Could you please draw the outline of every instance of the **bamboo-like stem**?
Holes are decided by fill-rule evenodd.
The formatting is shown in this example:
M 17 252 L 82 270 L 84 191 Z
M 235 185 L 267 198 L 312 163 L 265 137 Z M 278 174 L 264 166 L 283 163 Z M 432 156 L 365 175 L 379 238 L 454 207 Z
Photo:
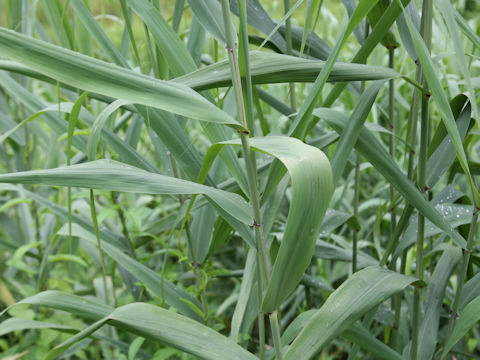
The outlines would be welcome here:
M 288 17 L 285 22 L 285 36 L 287 47 L 287 53 L 288 55 L 292 55 L 292 41 L 291 26 L 291 22 L 290 17 Z M 289 83 L 290 95 L 290 100 L 292 112 L 296 112 L 296 96 L 295 83 Z M 284 13 L 287 14 L 290 9 L 290 0 L 284 0 Z
M 413 95 L 413 104 L 408 123 L 408 128 L 405 151 L 409 153 L 408 160 L 408 178 L 413 181 L 414 175 L 414 168 L 415 152 L 411 151 L 415 146 L 416 135 L 417 129 L 418 115 L 419 97 L 417 93 L 420 90 L 416 89 Z M 414 208 L 411 204 L 407 203 L 393 234 L 382 259 L 381 264 L 385 264 L 389 256 L 397 244 L 401 234 L 407 226 L 411 215 L 412 215 Z M 400 351 L 401 344 L 398 330 L 401 316 L 401 306 L 403 294 L 399 293 L 394 296 L 393 305 L 395 315 L 394 326 L 394 330 L 392 338 L 392 344 L 394 349 Z M 406 250 L 403 250 L 401 258 L 400 273 L 405 273 L 406 263 Z M 417 67 L 415 81 L 420 83 L 422 74 L 420 67 Z M 389 266 L 391 269 L 395 269 L 396 258 L 392 260 Z
M 418 186 L 421 191 L 426 192 L 428 189 L 426 181 L 426 167 L 428 158 L 429 124 L 429 114 L 428 103 L 429 99 L 424 93 L 421 100 L 421 123 L 420 148 L 418 164 Z M 421 312 L 420 310 L 421 292 L 421 287 L 414 288 L 412 323 L 412 342 L 410 356 L 412 360 L 417 360 L 419 341 L 419 332 Z M 424 241 L 425 219 L 422 214 L 418 214 L 417 244 L 416 245 L 416 277 L 423 281 L 423 251 Z M 428 49 L 430 49 L 431 43 L 431 38 L 432 16 L 433 8 L 431 0 L 424 0 L 422 11 L 422 32 L 423 38 Z M 428 87 L 425 78 L 422 83 L 424 88 Z
M 357 152 L 356 158 L 355 171 L 354 199 L 354 215 L 356 219 L 358 219 L 359 213 L 359 205 L 360 183 L 360 156 Z M 355 273 L 357 270 L 357 252 L 358 234 L 357 230 L 354 230 L 353 235 L 352 258 L 352 273 Z
M 389 144 L 389 150 L 393 160 L 395 159 L 396 151 L 396 141 L 395 137 L 396 127 L 394 112 L 395 106 L 395 101 L 394 92 L 395 80 L 392 78 L 389 82 L 389 99 L 388 112 L 391 132 Z M 390 230 L 392 234 L 395 230 L 396 224 L 396 215 L 394 203 L 395 195 L 395 190 L 393 186 L 394 185 L 390 185 L 390 217 L 391 215 Z M 394 70 L 395 66 L 395 47 L 391 46 L 388 50 L 389 54 L 389 68 Z
M 263 292 L 269 280 L 269 268 L 265 242 L 262 226 L 259 195 L 257 186 L 256 173 L 256 165 L 250 149 L 249 140 L 249 131 L 240 131 L 243 152 L 245 160 L 250 199 L 253 210 L 256 239 L 257 261 L 257 281 L 258 285 L 259 299 L 263 299 Z M 231 20 L 229 4 L 228 0 L 222 0 L 222 9 L 227 41 L 226 47 L 228 52 L 233 87 L 235 92 L 237 108 L 240 116 L 241 123 L 244 128 L 248 128 L 246 117 L 242 88 L 241 79 L 236 46 L 236 37 Z M 258 324 L 259 328 L 260 356 L 263 359 L 265 355 L 265 332 L 263 316 L 259 308 Z M 261 307 L 261 300 L 258 306 Z M 238 5 L 242 6 L 240 1 Z
M 282 346 L 280 334 L 280 328 L 277 313 L 277 311 L 276 311 L 269 315 L 270 325 L 272 330 L 272 334 L 274 345 L 276 357 L 276 360 L 282 360 L 283 358 Z

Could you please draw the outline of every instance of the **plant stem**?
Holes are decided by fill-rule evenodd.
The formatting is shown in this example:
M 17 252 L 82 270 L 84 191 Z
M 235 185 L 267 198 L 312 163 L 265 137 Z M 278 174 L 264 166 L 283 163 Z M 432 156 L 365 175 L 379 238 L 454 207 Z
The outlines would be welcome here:
M 291 22 L 290 17 L 288 17 L 285 22 L 285 36 L 287 47 L 287 55 L 292 55 L 292 41 L 291 26 Z M 289 83 L 290 93 L 290 100 L 292 111 L 292 112 L 296 112 L 296 98 L 295 83 Z M 287 14 L 290 9 L 290 1 L 288 0 L 284 0 L 284 13 Z
M 389 144 L 389 148 L 392 159 L 395 159 L 396 149 L 395 132 L 396 126 L 394 112 L 395 105 L 394 88 L 395 82 L 393 78 L 389 82 L 389 101 L 388 112 L 391 132 Z M 393 234 L 396 224 L 396 218 L 394 202 L 395 196 L 395 190 L 392 184 L 390 187 L 390 213 L 391 217 L 390 230 Z M 394 58 L 395 48 L 391 46 L 388 50 L 389 54 L 389 67 L 394 71 L 395 65 Z
M 259 269 L 257 282 L 259 295 L 263 298 L 263 292 L 269 280 L 269 268 L 265 242 L 261 221 L 260 203 L 256 177 L 256 165 L 250 149 L 249 140 L 249 130 L 244 131 L 239 131 L 245 160 L 250 197 L 250 201 L 253 209 L 254 221 L 253 225 L 255 229 L 256 239 L 257 261 L 257 265 Z M 236 39 L 235 31 L 232 24 L 228 0 L 222 0 L 222 9 L 226 33 L 226 38 L 227 42 L 226 46 L 228 53 L 233 85 L 235 93 L 238 112 L 240 116 L 241 123 L 244 128 L 248 129 L 246 119 L 241 80 L 236 47 Z M 264 356 L 264 340 L 265 336 L 264 331 L 263 316 L 261 312 L 261 300 L 259 306 L 259 329 L 260 355 L 263 360 Z M 240 1 L 238 5 L 242 6 Z
M 428 189 L 426 181 L 426 168 L 428 157 L 427 153 L 429 137 L 429 113 L 428 104 L 429 98 L 423 93 L 421 104 L 421 123 L 420 148 L 418 166 L 418 183 L 419 189 L 425 193 Z M 415 287 L 414 291 L 412 323 L 412 334 L 411 359 L 416 360 L 418 353 L 419 332 L 421 311 L 420 309 L 421 291 L 421 287 Z M 416 247 L 416 277 L 422 281 L 424 277 L 423 270 L 423 251 L 424 241 L 425 219 L 423 215 L 419 213 L 418 216 L 417 242 Z M 431 39 L 432 13 L 433 9 L 431 0 L 424 0 L 422 11 L 422 26 L 423 38 L 428 49 L 430 49 Z M 422 80 L 423 87 L 427 89 L 428 85 L 425 79 Z
M 477 223 L 480 209 L 474 208 L 470 227 L 467 240 L 467 244 L 465 249 L 462 263 L 462 267 L 458 276 L 458 281 L 457 290 L 455 294 L 454 302 L 451 310 L 451 314 L 449 322 L 449 329 L 447 338 L 445 341 L 446 344 L 451 334 L 453 327 L 458 316 L 459 305 L 461 297 L 467 274 L 467 272 L 473 247 L 475 243 L 475 237 L 477 230 Z
M 269 318 L 272 331 L 272 334 L 274 345 L 276 357 L 276 360 L 282 360 L 283 358 L 282 346 L 280 333 L 280 329 L 278 320 L 277 311 L 276 311 L 271 314 L 270 314 Z
M 360 156 L 357 151 L 356 157 L 355 172 L 354 202 L 354 216 L 358 221 L 359 211 L 358 212 L 359 205 L 360 183 Z M 357 270 L 357 250 L 358 234 L 357 230 L 354 230 L 353 235 L 352 259 L 352 273 L 355 273 Z
M 103 287 L 105 296 L 105 300 L 108 305 L 107 281 L 107 276 L 103 252 L 101 247 L 101 243 L 99 229 L 96 212 L 95 206 L 95 202 L 94 193 L 93 189 L 90 189 L 90 203 L 91 215 L 95 233 L 97 241 L 97 245 L 99 253 L 100 260 L 102 268 L 103 278 Z

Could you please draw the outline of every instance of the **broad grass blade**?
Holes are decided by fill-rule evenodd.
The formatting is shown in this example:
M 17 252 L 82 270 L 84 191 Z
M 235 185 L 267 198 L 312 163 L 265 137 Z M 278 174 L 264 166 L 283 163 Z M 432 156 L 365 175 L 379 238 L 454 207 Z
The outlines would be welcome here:
M 282 162 L 288 170 L 292 183 L 292 200 L 285 230 L 279 252 L 273 268 L 271 280 L 262 307 L 264 312 L 273 312 L 297 286 L 310 262 L 313 254 L 321 223 L 324 216 L 333 191 L 332 174 L 330 164 L 323 152 L 296 139 L 282 136 L 271 136 L 269 137 L 255 137 L 250 139 L 250 145 L 252 149 L 272 155 Z M 223 146 L 228 145 L 240 146 L 240 141 L 229 141 L 211 146 L 206 156 L 200 179 L 206 175 L 215 157 Z
M 141 193 L 162 194 L 204 194 L 227 220 L 232 218 L 249 225 L 253 223 L 251 209 L 245 201 L 238 195 L 203 185 L 179 179 L 152 173 L 114 161 L 104 160 L 99 160 L 89 163 L 47 170 L 29 171 L 0 175 L 0 182 L 80 187 L 95 189 Z
M 0 48 L 3 56 L 17 61 L 43 74 L 70 85 L 89 91 L 130 101 L 133 103 L 145 105 L 164 110 L 195 119 L 241 128 L 238 122 L 221 110 L 210 103 L 197 93 L 185 86 L 152 78 L 116 66 L 45 42 L 21 35 L 0 27 Z
M 310 358 L 339 335 L 369 310 L 381 303 L 397 292 L 402 290 L 409 285 L 415 283 L 417 279 L 399 274 L 379 267 L 368 267 L 354 274 L 335 291 L 329 297 L 323 306 L 312 315 L 302 330 L 295 339 L 285 355 L 285 360 L 290 360 L 302 358 Z

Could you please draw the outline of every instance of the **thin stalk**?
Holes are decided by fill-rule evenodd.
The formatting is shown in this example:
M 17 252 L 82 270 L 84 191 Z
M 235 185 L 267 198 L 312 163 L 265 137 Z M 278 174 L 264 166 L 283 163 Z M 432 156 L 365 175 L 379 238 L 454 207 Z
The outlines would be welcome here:
M 239 67 L 242 83 L 242 87 L 243 97 L 246 98 L 245 108 L 246 122 L 248 128 L 251 136 L 255 136 L 253 106 L 254 108 L 253 89 L 251 77 L 248 44 L 247 13 L 246 0 L 239 0 L 238 2 L 240 22 L 240 27 L 239 38 L 240 42 Z
M 276 357 L 276 360 L 282 360 L 283 358 L 282 345 L 281 340 L 279 323 L 277 313 L 277 311 L 276 311 L 269 315 L 270 324 L 272 331 L 272 333 L 274 345 Z
M 414 168 L 415 152 L 412 150 L 415 146 L 418 117 L 419 97 L 417 93 L 420 90 L 416 89 L 414 93 L 412 110 L 409 117 L 405 151 L 409 153 L 408 160 L 408 178 L 413 181 L 414 175 Z M 385 264 L 389 256 L 397 245 L 399 237 L 407 226 L 414 209 L 412 205 L 407 203 L 393 234 L 389 242 L 381 262 L 381 266 Z M 399 332 L 398 332 L 401 315 L 401 306 L 403 295 L 401 292 L 394 295 L 393 306 L 395 314 L 394 329 L 392 340 L 393 348 L 400 352 L 401 347 Z M 406 249 L 402 253 L 401 258 L 400 273 L 404 274 L 406 266 Z M 420 83 L 422 74 L 421 68 L 417 67 L 415 80 Z M 396 259 L 392 259 L 389 266 L 391 269 L 395 269 Z
M 103 286 L 105 297 L 106 302 L 108 303 L 107 282 L 107 276 L 104 258 L 103 253 L 101 246 L 101 242 L 100 237 L 96 211 L 95 206 L 95 202 L 94 193 L 93 189 L 90 189 L 90 203 L 91 215 L 95 233 L 97 241 L 97 245 L 99 253 L 100 260 L 102 268 L 103 280 Z
M 111 199 L 117 210 L 117 213 L 119 217 L 121 224 L 122 228 L 122 232 L 128 244 L 129 248 L 131 254 L 134 259 L 137 259 L 134 245 L 129 235 L 128 228 L 126 224 L 126 221 L 124 213 L 120 206 L 119 206 L 117 198 L 117 193 L 112 191 L 111 194 Z
M 360 183 L 360 156 L 357 151 L 355 167 L 355 176 L 354 199 L 354 215 L 356 219 L 358 219 L 359 213 L 359 205 Z M 355 273 L 357 270 L 357 251 L 358 235 L 358 231 L 354 229 L 353 236 L 352 261 L 352 273 Z
M 255 229 L 256 241 L 258 276 L 257 281 L 258 285 L 259 299 L 263 299 L 263 292 L 269 280 L 269 261 L 267 255 L 265 241 L 262 227 L 259 196 L 256 177 L 256 164 L 252 155 L 249 143 L 249 137 L 250 131 L 239 131 L 241 137 L 242 147 L 244 155 L 246 167 L 248 184 L 251 204 L 253 209 L 254 221 L 253 225 Z M 240 72 L 236 47 L 235 32 L 233 28 L 228 0 L 222 0 L 222 10 L 226 33 L 226 46 L 228 53 L 233 86 L 235 92 L 237 108 L 240 115 L 241 124 L 244 128 L 248 129 L 245 110 Z M 261 302 L 260 300 L 258 321 L 259 331 L 260 353 L 261 360 L 265 358 L 265 332 L 263 316 L 261 312 Z M 276 321 L 275 317 L 270 321 Z M 238 4 L 242 7 L 242 2 Z
M 424 94 L 421 100 L 421 123 L 420 148 L 418 166 L 418 187 L 425 193 L 428 189 L 426 181 L 426 168 L 428 157 L 429 125 L 429 112 L 428 105 L 429 97 Z M 412 336 L 411 359 L 416 360 L 418 355 L 420 318 L 421 314 L 420 308 L 421 294 L 421 288 L 417 286 L 414 290 L 412 324 Z M 424 241 L 425 219 L 423 215 L 419 213 L 418 218 L 416 253 L 416 277 L 422 281 L 424 277 L 423 270 L 423 253 Z M 424 0 L 422 12 L 422 24 L 423 38 L 428 49 L 430 49 L 431 43 L 431 37 L 432 15 L 433 9 L 431 0 Z M 426 88 L 428 87 L 426 80 L 423 78 L 423 87 Z
M 287 55 L 292 55 L 292 41 L 291 26 L 291 22 L 290 17 L 288 17 L 285 22 L 285 36 L 287 47 Z M 289 83 L 290 93 L 290 100 L 292 111 L 292 112 L 296 112 L 296 98 L 295 83 Z M 290 9 L 290 1 L 288 0 L 284 0 L 284 13 L 287 14 Z
M 450 319 L 449 324 L 449 329 L 447 338 L 444 343 L 447 343 L 456 320 L 458 317 L 458 313 L 459 305 L 466 277 L 473 246 L 474 246 L 475 242 L 475 237 L 477 230 L 477 223 L 480 210 L 477 208 L 473 211 L 472 220 L 468 234 L 467 243 L 464 253 L 461 270 L 460 270 L 457 289 L 455 295 L 454 302 L 452 306 Z
M 396 130 L 394 111 L 395 106 L 394 87 L 395 83 L 393 77 L 389 82 L 389 99 L 388 112 L 391 131 L 390 139 L 389 144 L 389 150 L 391 155 L 394 160 L 395 158 L 396 149 L 395 128 Z M 396 218 L 394 202 L 395 196 L 395 191 L 393 185 L 390 185 L 390 212 L 391 220 L 390 227 L 391 233 L 393 233 L 396 225 Z M 388 48 L 389 54 L 389 68 L 394 69 L 395 65 L 394 58 L 395 48 L 393 47 Z
M 187 239 L 192 257 L 193 267 L 196 283 L 197 293 L 199 294 L 203 310 L 204 316 L 204 320 L 208 323 L 208 304 L 205 296 L 205 292 L 201 285 L 201 279 L 199 269 L 200 264 L 197 262 L 195 253 L 193 250 L 193 244 L 191 238 L 191 234 L 189 224 L 187 224 L 185 228 L 187 237 Z

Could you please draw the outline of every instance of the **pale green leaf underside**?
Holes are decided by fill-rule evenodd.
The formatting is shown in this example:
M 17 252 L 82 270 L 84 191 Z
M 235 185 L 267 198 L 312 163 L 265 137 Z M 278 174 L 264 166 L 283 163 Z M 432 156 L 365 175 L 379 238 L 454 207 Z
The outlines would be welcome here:
M 224 124 L 241 128 L 240 124 L 229 115 L 216 107 L 190 88 L 181 84 L 155 79 L 118 66 L 29 37 L 4 28 L 0 28 L 0 51 L 3 56 L 16 61 L 32 69 L 66 84 L 89 91 L 143 105 L 149 106 L 199 120 Z
M 250 208 L 243 198 L 238 195 L 192 182 L 148 172 L 119 162 L 108 160 L 98 160 L 93 162 L 52 169 L 21 172 L 0 175 L 0 182 L 8 183 L 39 184 L 45 185 L 78 187 L 125 192 L 159 194 L 201 194 L 207 197 L 217 209 L 227 220 L 233 218 L 246 224 L 251 225 L 253 221 Z
M 280 160 L 287 167 L 292 183 L 292 199 L 282 243 L 273 268 L 271 280 L 262 307 L 264 312 L 273 312 L 297 286 L 313 255 L 321 224 L 333 192 L 333 186 L 332 171 L 328 159 L 322 151 L 297 139 L 284 136 L 269 136 L 250 138 L 250 146 L 255 150 L 269 154 Z M 213 145 L 208 151 L 200 176 L 204 177 L 215 157 L 223 146 L 228 145 L 240 146 L 240 140 L 232 140 Z
M 315 60 L 310 60 L 291 56 L 257 51 L 250 51 L 250 67 L 252 79 L 252 83 L 259 84 L 297 82 L 313 82 L 325 65 L 325 61 Z M 231 86 L 231 76 L 228 60 L 213 64 L 172 80 L 171 81 L 177 83 L 186 85 L 196 90 L 200 90 L 226 86 Z M 400 74 L 391 69 L 378 66 L 372 66 L 359 64 L 341 63 L 336 62 L 333 66 L 328 78 L 329 82 L 348 81 L 359 81 L 398 78 Z

